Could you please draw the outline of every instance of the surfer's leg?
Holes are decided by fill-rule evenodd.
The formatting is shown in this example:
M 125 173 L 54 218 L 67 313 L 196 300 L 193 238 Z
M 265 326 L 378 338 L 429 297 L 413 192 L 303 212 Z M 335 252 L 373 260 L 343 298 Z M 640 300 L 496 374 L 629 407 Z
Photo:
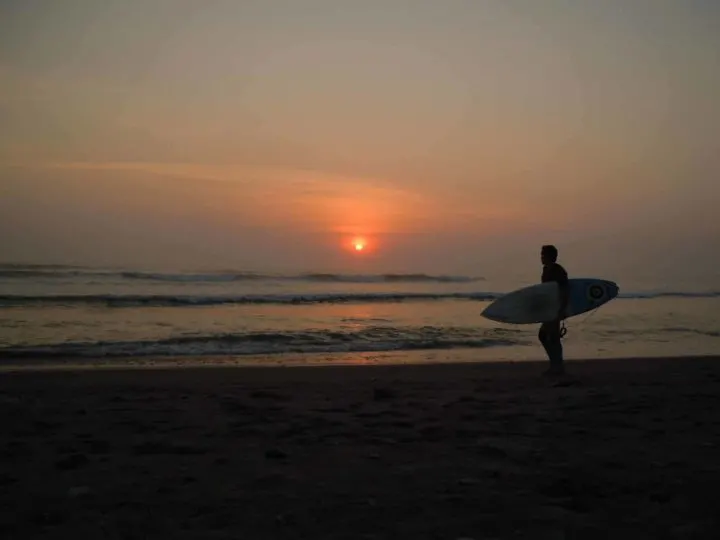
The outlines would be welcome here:
M 552 361 L 552 351 L 550 343 L 550 339 L 547 326 L 544 322 L 540 327 L 538 334 L 538 338 L 544 349 L 549 359 Z
M 553 345 L 553 355 L 551 359 L 551 363 L 554 370 L 563 371 L 564 369 L 563 348 L 562 341 L 559 334 Z
M 563 370 L 563 352 L 560 331 L 560 326 L 558 322 L 542 323 L 538 336 L 547 354 L 550 364 L 550 368 L 548 373 L 561 373 Z
M 550 356 L 549 354 L 551 370 L 555 372 L 562 372 L 564 368 L 563 365 L 563 349 L 559 322 L 551 323 L 548 333 Z

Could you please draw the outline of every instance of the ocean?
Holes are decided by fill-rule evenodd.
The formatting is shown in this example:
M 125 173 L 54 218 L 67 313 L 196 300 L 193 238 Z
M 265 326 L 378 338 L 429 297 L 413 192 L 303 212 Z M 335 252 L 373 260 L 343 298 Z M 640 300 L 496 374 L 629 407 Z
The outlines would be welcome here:
M 492 277 L 412 274 L 263 273 L 233 270 L 164 272 L 43 265 L 4 264 L 0 266 L 0 361 L 30 364 L 39 362 L 150 363 L 170 358 L 178 365 L 201 362 L 266 365 L 451 361 L 492 361 L 544 360 L 543 352 L 537 341 L 537 325 L 500 325 L 479 316 L 487 303 L 515 288 L 537 282 L 530 277 Z M 720 286 L 671 286 L 609 277 L 620 284 L 620 296 L 597 310 L 568 320 L 564 347 L 567 360 L 643 356 L 707 355 L 720 353 Z

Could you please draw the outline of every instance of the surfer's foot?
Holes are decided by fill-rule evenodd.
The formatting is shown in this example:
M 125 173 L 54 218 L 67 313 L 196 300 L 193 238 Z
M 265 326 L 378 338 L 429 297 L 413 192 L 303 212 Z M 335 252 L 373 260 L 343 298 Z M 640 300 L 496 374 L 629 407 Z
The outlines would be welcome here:
M 543 372 L 543 376 L 554 377 L 561 376 L 565 375 L 565 371 L 564 368 L 560 367 L 552 367 Z

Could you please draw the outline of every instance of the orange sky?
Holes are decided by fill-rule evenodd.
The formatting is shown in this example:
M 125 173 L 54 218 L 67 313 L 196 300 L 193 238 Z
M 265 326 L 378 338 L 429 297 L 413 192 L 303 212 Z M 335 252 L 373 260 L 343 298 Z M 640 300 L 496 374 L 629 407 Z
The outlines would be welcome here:
M 671 277 L 686 270 L 701 271 L 717 266 L 719 178 L 720 11 L 712 1 L 532 2 L 525 0 L 438 3 L 429 0 L 346 2 L 329 0 L 246 2 L 214 2 L 198 10 L 194 1 L 69 2 L 30 7 L 19 1 L 3 2 L 0 12 L 0 252 L 6 260 L 147 266 L 293 268 L 394 271 L 501 272 L 510 264 L 536 265 L 538 244 L 555 241 L 572 267 L 589 272 L 633 272 L 656 267 Z M 365 236 L 369 247 L 360 254 L 343 248 L 353 236 Z M 677 265 L 666 260 L 673 249 L 682 254 Z

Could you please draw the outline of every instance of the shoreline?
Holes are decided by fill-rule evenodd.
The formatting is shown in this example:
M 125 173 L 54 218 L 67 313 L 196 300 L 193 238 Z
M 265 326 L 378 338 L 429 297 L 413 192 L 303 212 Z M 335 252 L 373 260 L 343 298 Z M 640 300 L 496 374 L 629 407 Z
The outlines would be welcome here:
M 233 356 L 202 355 L 192 356 L 172 356 L 80 357 L 9 357 L 0 359 L 0 373 L 9 373 L 25 371 L 120 370 L 218 369 L 240 370 L 245 369 L 334 368 L 421 366 L 512 365 L 547 365 L 547 359 L 541 356 L 527 357 L 493 358 L 492 351 L 487 349 L 459 348 L 458 349 L 332 353 L 287 353 Z M 707 354 L 629 355 L 589 356 L 565 359 L 566 369 L 572 370 L 573 366 L 593 362 L 618 363 L 691 359 L 720 360 L 720 354 L 706 353 Z

